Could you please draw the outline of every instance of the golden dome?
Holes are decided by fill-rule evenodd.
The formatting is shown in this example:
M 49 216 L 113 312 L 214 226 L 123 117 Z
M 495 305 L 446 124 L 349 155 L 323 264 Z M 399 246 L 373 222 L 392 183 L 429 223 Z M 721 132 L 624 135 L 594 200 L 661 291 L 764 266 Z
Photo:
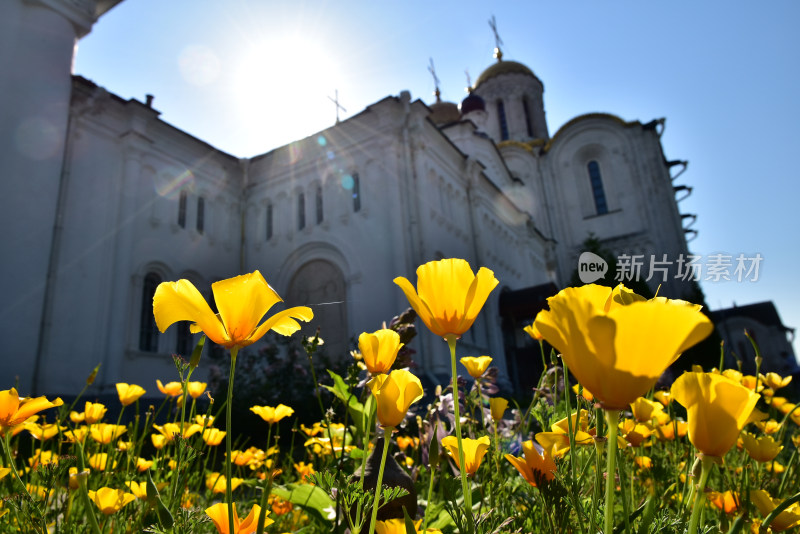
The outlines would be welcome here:
M 536 78 L 533 72 L 526 66 L 520 63 L 512 61 L 506 61 L 500 60 L 489 67 L 478 77 L 474 85 L 475 89 L 478 87 L 489 79 L 504 74 L 524 74 Z
M 452 123 L 460 120 L 461 114 L 458 107 L 455 103 L 438 100 L 429 106 L 431 110 L 429 117 L 434 124 L 441 125 Z

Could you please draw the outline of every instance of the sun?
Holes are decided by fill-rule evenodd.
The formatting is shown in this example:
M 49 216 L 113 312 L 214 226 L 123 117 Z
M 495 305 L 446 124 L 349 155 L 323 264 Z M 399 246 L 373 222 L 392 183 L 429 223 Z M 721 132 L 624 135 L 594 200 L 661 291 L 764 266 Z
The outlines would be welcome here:
M 338 85 L 340 72 L 335 58 L 331 56 L 324 44 L 307 38 L 293 35 L 286 35 L 255 43 L 243 52 L 234 70 L 233 89 L 236 112 L 246 127 L 264 138 L 265 150 L 306 136 L 331 125 L 335 118 L 335 107 L 328 97 L 332 97 Z

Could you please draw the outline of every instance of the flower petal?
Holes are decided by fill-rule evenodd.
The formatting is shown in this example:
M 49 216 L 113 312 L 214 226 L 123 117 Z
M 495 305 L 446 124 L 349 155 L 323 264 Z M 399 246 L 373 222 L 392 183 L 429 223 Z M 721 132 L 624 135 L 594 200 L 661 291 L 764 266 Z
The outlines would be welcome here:
M 254 342 L 250 338 L 261 320 L 271 307 L 282 300 L 274 290 L 268 284 L 259 271 L 216 282 L 212 286 L 212 292 L 223 323 L 231 341 L 238 345 L 242 346 L 242 341 Z
M 255 330 L 249 338 L 250 344 L 261 338 L 267 331 L 272 330 L 283 336 L 290 336 L 296 331 L 300 330 L 301 326 L 295 319 L 307 322 L 313 319 L 314 315 L 310 307 L 298 306 L 281 311 L 270 317 Z
M 404 277 L 397 277 L 392 281 L 401 288 L 410 304 L 417 314 L 427 327 L 437 335 L 442 336 L 446 334 L 429 307 L 418 295 L 416 290 L 412 284 Z
M 172 324 L 179 321 L 193 321 L 214 343 L 225 344 L 229 338 L 222 323 L 214 313 L 202 295 L 190 281 L 182 279 L 175 282 L 163 282 L 157 287 L 153 300 L 153 310 L 157 326 L 162 333 Z

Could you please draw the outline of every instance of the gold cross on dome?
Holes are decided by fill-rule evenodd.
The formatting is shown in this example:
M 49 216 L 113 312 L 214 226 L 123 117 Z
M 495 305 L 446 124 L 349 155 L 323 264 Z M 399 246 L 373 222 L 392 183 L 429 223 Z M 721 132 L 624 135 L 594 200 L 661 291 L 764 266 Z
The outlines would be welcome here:
M 339 103 L 338 94 L 338 90 L 339 89 L 335 90 L 335 97 L 332 97 L 328 96 L 329 100 L 330 100 L 335 104 L 336 114 L 336 123 L 338 124 L 340 122 L 339 113 L 340 108 L 342 112 L 346 112 L 347 110 Z

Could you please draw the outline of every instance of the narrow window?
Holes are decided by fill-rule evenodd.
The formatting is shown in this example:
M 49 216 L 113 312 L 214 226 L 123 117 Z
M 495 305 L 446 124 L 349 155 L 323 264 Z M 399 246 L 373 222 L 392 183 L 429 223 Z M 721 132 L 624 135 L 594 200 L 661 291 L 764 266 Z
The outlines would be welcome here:
M 534 137 L 532 126 L 531 116 L 530 114 L 529 107 L 527 99 L 523 98 L 522 101 L 527 130 L 528 137 Z
M 360 181 L 358 173 L 353 173 L 352 177 L 353 179 L 353 187 L 352 191 L 353 201 L 353 208 L 354 212 L 360 211 L 361 207 L 360 185 Z
M 303 192 L 300 192 L 298 196 L 298 217 L 297 222 L 298 230 L 301 230 L 305 228 L 305 197 Z
M 594 201 L 597 215 L 600 215 L 608 213 L 608 209 L 598 162 L 593 160 L 587 164 Z
M 188 358 L 189 354 L 192 350 L 191 343 L 191 335 L 189 323 L 185 321 L 182 321 L 177 324 L 177 339 L 176 352 L 177 354 Z
M 273 206 L 270 202 L 266 208 L 266 240 L 270 240 L 273 236 Z
M 322 223 L 324 218 L 323 207 L 323 203 L 322 188 L 319 184 L 316 189 L 316 222 L 318 225 Z
M 178 222 L 178 226 L 185 229 L 186 223 L 186 215 L 187 199 L 187 195 L 185 191 L 181 191 L 179 198 Z
M 197 202 L 197 215 L 196 228 L 198 233 L 202 234 L 204 230 L 204 207 L 205 203 L 204 201 L 204 197 L 200 196 Z
M 504 104 L 502 100 L 498 100 L 497 107 L 499 122 L 501 136 L 501 140 L 509 140 L 509 134 L 506 116 L 505 111 Z
M 153 298 L 157 287 L 162 281 L 160 276 L 156 273 L 150 272 L 145 276 L 143 285 L 140 325 L 139 350 L 147 352 L 157 352 L 158 348 L 158 331 L 153 312 Z

